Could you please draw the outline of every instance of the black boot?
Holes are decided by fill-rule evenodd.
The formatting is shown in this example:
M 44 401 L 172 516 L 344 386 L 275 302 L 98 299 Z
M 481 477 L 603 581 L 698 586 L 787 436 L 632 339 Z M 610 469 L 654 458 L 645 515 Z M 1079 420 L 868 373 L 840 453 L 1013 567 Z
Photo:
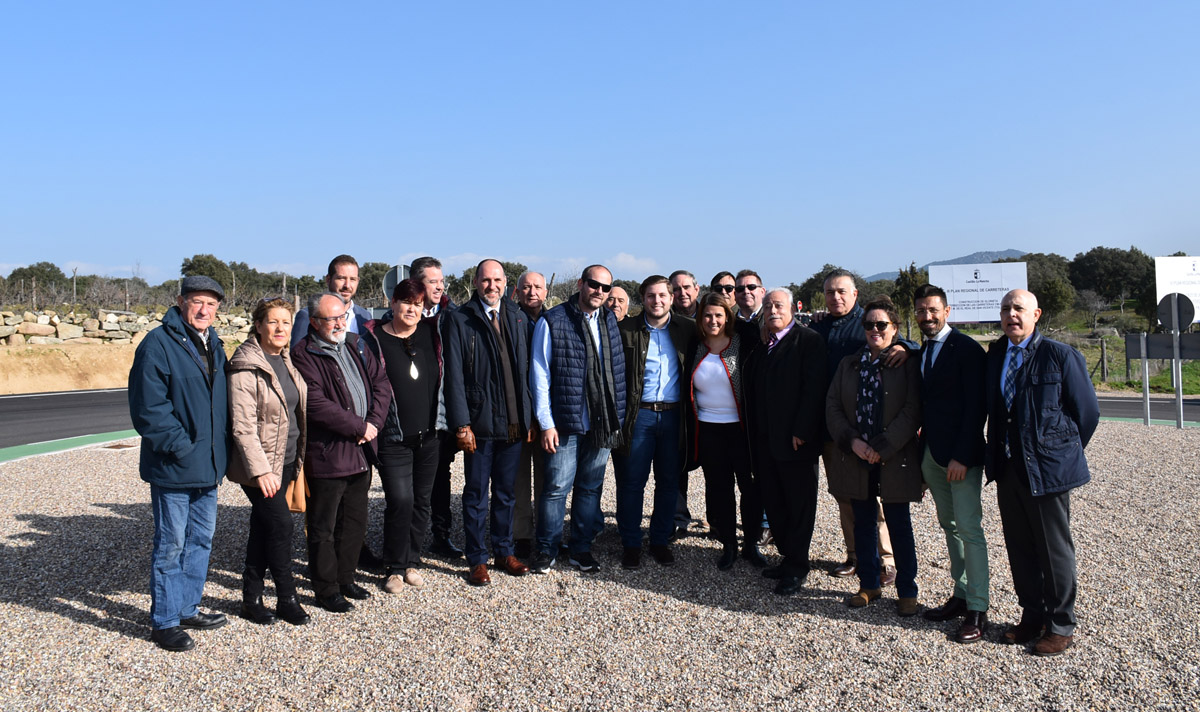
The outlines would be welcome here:
M 276 610 L 278 617 L 293 625 L 304 625 L 310 621 L 310 617 L 300 605 L 295 595 L 292 595 L 278 598 Z
M 275 615 L 263 605 L 262 596 L 258 596 L 251 598 L 244 597 L 239 614 L 242 617 L 256 624 L 265 625 L 274 623 L 277 619 Z

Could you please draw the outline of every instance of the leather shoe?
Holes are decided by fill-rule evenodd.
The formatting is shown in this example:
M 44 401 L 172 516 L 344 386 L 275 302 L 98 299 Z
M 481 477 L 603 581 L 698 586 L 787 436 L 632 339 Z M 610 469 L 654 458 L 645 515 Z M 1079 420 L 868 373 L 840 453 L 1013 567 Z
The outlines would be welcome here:
M 276 612 L 277 616 L 292 625 L 304 625 L 310 621 L 310 617 L 300 605 L 295 595 L 289 596 L 277 599 Z
M 729 570 L 733 568 L 738 554 L 736 546 L 726 546 L 718 560 L 717 565 L 718 569 L 724 571 Z
M 266 625 L 274 623 L 277 619 L 276 615 L 263 605 L 262 596 L 248 600 L 243 600 L 239 613 L 240 617 L 260 625 Z
M 845 578 L 853 576 L 856 572 L 856 562 L 852 559 L 847 559 L 846 561 L 830 570 L 830 575 L 839 578 Z
M 621 564 L 623 569 L 630 570 L 635 570 L 641 567 L 641 557 L 642 551 L 640 547 L 624 547 Z
M 354 610 L 354 605 L 349 601 L 340 593 L 336 593 L 330 596 L 326 597 L 317 596 L 316 600 L 318 605 L 324 609 L 332 613 L 345 613 Z
M 196 614 L 188 618 L 180 620 L 179 626 L 184 629 L 203 630 L 215 629 L 224 626 L 228 622 L 226 616 L 221 613 L 206 614 L 198 611 Z
M 881 589 L 860 589 L 858 592 L 848 599 L 847 604 L 851 607 L 865 607 L 871 602 L 880 598 L 881 594 Z
M 774 590 L 774 594 L 782 596 L 789 596 L 798 592 L 803 586 L 806 577 L 791 575 L 784 575 L 778 582 Z
M 885 587 L 894 585 L 896 580 L 896 568 L 892 565 L 884 565 L 881 572 L 881 586 Z
M 455 560 L 463 557 L 463 551 L 456 546 L 447 538 L 435 538 L 430 550 L 433 553 L 446 559 Z
M 1025 644 L 1034 640 L 1040 636 L 1043 628 L 1041 622 L 1035 619 L 1023 617 L 1021 621 L 1016 625 L 1009 628 L 1003 635 L 1003 641 L 1008 644 Z
M 496 560 L 495 564 L 496 568 L 501 569 L 511 576 L 523 576 L 529 572 L 529 567 L 521 561 L 514 555 L 510 555 Z
M 157 646 L 167 651 L 176 652 L 188 651 L 195 647 L 194 641 L 181 626 L 152 630 L 151 639 Z
M 652 556 L 656 562 L 665 567 L 674 565 L 675 558 L 669 546 L 665 545 L 651 545 L 649 548 Z
M 947 601 L 940 606 L 932 609 L 926 610 L 923 616 L 926 620 L 933 622 L 942 622 L 968 614 L 966 600 L 952 595 Z
M 1035 644 L 1033 654 L 1046 657 L 1060 655 L 1073 645 L 1073 635 L 1065 635 L 1047 633 Z
M 486 564 L 479 564 L 471 566 L 467 581 L 471 586 L 484 586 L 489 585 L 491 581 Z
M 917 611 L 918 601 L 917 597 L 899 597 L 897 603 L 897 614 L 902 617 L 910 617 L 915 615 Z
M 752 544 L 743 547 L 741 555 L 748 563 L 757 568 L 764 568 L 768 565 L 766 560 L 759 550 L 757 544 Z
M 341 594 L 347 598 L 358 600 L 365 600 L 371 598 L 371 592 L 354 582 L 348 584 L 344 584 L 339 587 Z
M 765 578 L 776 580 L 782 579 L 784 575 L 782 568 L 779 566 L 773 566 L 762 569 L 761 575 Z
M 978 642 L 986 632 L 988 627 L 986 612 L 976 611 L 968 611 L 954 638 L 955 642 L 963 644 L 967 644 Z

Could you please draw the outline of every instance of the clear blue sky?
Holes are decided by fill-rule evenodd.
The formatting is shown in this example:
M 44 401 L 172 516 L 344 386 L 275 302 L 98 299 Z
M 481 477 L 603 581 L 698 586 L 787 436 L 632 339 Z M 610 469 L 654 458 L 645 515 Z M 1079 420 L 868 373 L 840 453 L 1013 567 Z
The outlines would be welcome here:
M 0 271 L 48 258 L 68 270 L 123 276 L 136 268 L 151 284 L 176 276 L 182 258 L 204 251 L 266 269 L 320 274 L 331 255 L 348 251 L 363 261 L 401 262 L 420 254 L 437 254 L 454 273 L 489 255 L 564 275 L 592 261 L 607 263 L 621 279 L 688 267 L 704 282 L 717 270 L 756 267 L 769 285 L 802 280 L 829 261 L 869 274 L 995 248 L 1056 252 L 1071 257 L 1096 245 L 1137 246 L 1154 256 L 1200 247 L 1200 2 L 919 3 L 689 2 L 7 3 L 0 25 Z

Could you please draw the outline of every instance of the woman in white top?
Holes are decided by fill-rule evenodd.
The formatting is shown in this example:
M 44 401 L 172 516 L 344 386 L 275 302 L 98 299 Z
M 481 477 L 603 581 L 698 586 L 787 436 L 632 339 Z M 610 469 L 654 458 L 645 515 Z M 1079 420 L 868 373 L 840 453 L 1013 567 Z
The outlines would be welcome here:
M 762 507 L 757 485 L 753 480 L 749 447 L 745 428 L 742 367 L 752 350 L 760 345 L 755 339 L 742 338 L 737 332 L 733 312 L 720 294 L 709 293 L 700 302 L 696 323 L 702 340 L 690 365 L 689 413 L 693 419 L 689 447 L 689 461 L 697 462 L 704 470 L 707 517 L 714 535 L 724 546 L 717 563 L 720 570 L 732 569 L 737 557 L 735 480 L 741 495 L 741 514 L 744 536 L 742 554 L 754 566 L 763 567 L 767 564 L 758 549 L 762 520 Z

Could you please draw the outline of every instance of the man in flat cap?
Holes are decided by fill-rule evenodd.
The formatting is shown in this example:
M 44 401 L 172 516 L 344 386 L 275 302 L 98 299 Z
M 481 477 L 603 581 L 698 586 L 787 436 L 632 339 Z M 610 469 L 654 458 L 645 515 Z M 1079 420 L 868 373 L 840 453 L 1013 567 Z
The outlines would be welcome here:
M 139 467 L 141 478 L 149 483 L 155 528 L 151 566 L 151 639 L 161 648 L 172 651 L 191 650 L 195 644 L 186 630 L 214 629 L 228 622 L 222 613 L 205 614 L 198 609 L 206 579 L 217 510 L 217 487 L 225 475 L 229 443 L 227 395 L 225 372 L 226 356 L 216 330 L 211 326 L 225 293 L 218 283 L 207 276 L 184 277 L 176 305 L 164 315 L 161 328 L 150 331 L 137 348 L 128 383 L 128 398 L 132 423 L 142 438 Z

